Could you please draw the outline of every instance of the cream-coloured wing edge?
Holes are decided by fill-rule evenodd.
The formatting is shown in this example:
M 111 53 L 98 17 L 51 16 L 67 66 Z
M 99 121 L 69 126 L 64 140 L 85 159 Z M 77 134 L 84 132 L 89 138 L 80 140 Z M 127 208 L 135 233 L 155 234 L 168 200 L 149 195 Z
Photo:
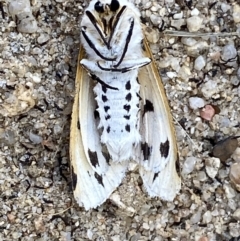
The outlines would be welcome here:
M 80 60 L 84 57 L 84 52 L 83 48 L 80 48 L 78 60 L 75 88 L 76 91 L 74 101 L 72 115 L 70 138 L 70 152 L 71 168 L 73 188 L 74 196 L 80 206 L 82 206 L 87 210 L 91 208 L 95 208 L 103 203 L 119 185 L 125 175 L 127 164 L 126 162 L 116 163 L 111 162 L 108 153 L 103 153 L 96 121 L 94 116 L 94 112 L 96 108 L 96 103 L 94 99 L 93 88 L 93 82 L 80 64 Z
M 176 170 L 176 163 L 178 160 L 177 146 L 171 113 L 165 91 L 150 49 L 145 39 L 144 44 L 144 55 L 152 59 L 152 62 L 148 65 L 140 69 L 138 77 L 141 86 L 140 93 L 143 103 L 142 108 L 140 130 L 142 138 L 140 166 L 140 173 L 142 177 L 144 185 L 148 193 L 152 197 L 156 196 L 167 201 L 172 201 L 181 188 L 181 181 Z

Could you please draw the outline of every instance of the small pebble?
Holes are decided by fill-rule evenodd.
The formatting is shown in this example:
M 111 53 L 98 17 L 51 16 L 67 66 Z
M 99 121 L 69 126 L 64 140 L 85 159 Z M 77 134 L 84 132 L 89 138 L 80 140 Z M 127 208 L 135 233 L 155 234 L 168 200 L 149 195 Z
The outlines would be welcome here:
M 190 33 L 191 32 L 196 32 L 200 29 L 202 25 L 203 19 L 198 16 L 193 16 L 187 19 L 187 27 Z
M 195 16 L 199 15 L 199 10 L 196 8 L 194 8 L 191 12 L 191 16 Z
M 232 156 L 233 160 L 236 162 L 240 162 L 240 147 L 237 147 Z
M 236 189 L 236 190 L 240 191 L 240 164 L 238 161 L 237 163 L 233 163 L 231 166 L 229 176 L 231 181 Z
M 206 224 L 211 222 L 212 220 L 212 215 L 210 211 L 206 211 L 203 215 L 203 223 L 205 223 Z
M 202 237 L 197 241 L 208 241 L 210 240 L 206 237 Z
M 43 140 L 41 136 L 34 134 L 31 132 L 29 132 L 29 139 L 35 144 L 40 144 L 42 141 Z
M 201 56 L 199 56 L 195 59 L 194 66 L 195 70 L 201 71 L 199 70 L 201 70 L 205 67 L 206 63 L 206 61 L 204 57 L 200 55 Z
M 233 214 L 233 218 L 238 221 L 240 221 L 240 208 L 238 208 L 238 210 L 237 208 Z
M 239 23 L 240 21 L 240 5 L 236 4 L 233 6 L 233 19 L 235 23 Z
M 211 121 L 212 119 L 215 114 L 215 107 L 214 109 L 212 105 L 207 105 L 200 111 L 200 115 L 204 120 Z
M 233 61 L 233 59 L 236 59 L 237 55 L 237 51 L 234 45 L 232 44 L 228 44 L 223 47 L 222 53 L 221 57 L 222 56 L 223 61 L 225 61 L 227 66 L 234 66 L 236 62 L 237 61 Z M 232 61 L 229 61 L 230 60 Z
M 191 173 L 194 169 L 196 163 L 198 159 L 194 157 L 187 157 L 185 160 L 185 161 L 182 168 L 182 175 L 187 175 Z
M 182 19 L 183 17 L 183 12 L 182 11 L 179 13 L 177 13 L 173 15 L 173 19 Z
M 206 83 L 202 84 L 202 89 L 201 87 L 202 94 L 203 94 L 205 98 L 209 99 L 210 98 L 216 93 L 218 92 L 218 86 L 217 82 L 212 80 L 208 80 Z
M 198 97 L 190 97 L 189 100 L 189 105 L 191 109 L 195 110 L 201 108 L 205 105 L 205 102 L 202 98 Z
M 215 178 L 215 177 L 217 174 L 220 167 L 220 159 L 218 158 L 210 157 L 205 160 L 205 165 L 206 171 L 209 177 L 214 178 Z
M 229 232 L 232 237 L 238 238 L 240 235 L 240 223 L 236 222 L 238 223 L 229 223 Z
M 213 156 L 218 158 L 223 162 L 227 161 L 227 159 L 229 159 L 234 152 L 238 146 L 238 141 L 237 139 L 233 137 L 229 137 L 229 138 L 222 140 L 217 143 L 216 144 L 213 148 L 213 152 L 212 150 Z
M 187 46 L 193 46 L 198 42 L 193 38 L 189 38 L 191 37 L 186 38 L 188 37 L 183 37 L 181 40 L 182 43 Z

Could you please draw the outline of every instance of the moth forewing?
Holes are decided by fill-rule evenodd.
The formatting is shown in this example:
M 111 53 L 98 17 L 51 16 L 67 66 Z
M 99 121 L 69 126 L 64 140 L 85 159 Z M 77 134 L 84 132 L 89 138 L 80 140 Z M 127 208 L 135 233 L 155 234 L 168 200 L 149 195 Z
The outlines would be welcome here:
M 181 183 L 180 179 L 177 173 L 175 165 L 178 158 L 177 146 L 174 127 L 170 109 L 163 85 L 155 63 L 152 61 L 150 64 L 140 69 L 138 77 L 141 88 L 140 95 L 143 101 L 142 114 L 143 117 L 140 130 L 142 138 L 142 145 L 143 157 L 140 162 L 141 166 L 140 169 L 140 173 L 143 179 L 144 184 L 150 196 L 157 196 L 162 198 L 163 200 L 172 201 L 180 189 Z M 144 44 L 144 53 L 147 57 L 153 59 L 153 57 L 150 49 L 145 39 Z
M 107 163 L 109 162 L 108 157 L 104 157 L 101 146 L 99 134 L 96 130 L 96 124 L 93 111 L 95 104 L 92 88 L 93 86 L 92 82 L 84 68 L 80 65 L 80 61 L 85 55 L 84 49 L 80 47 L 75 86 L 76 90 L 73 107 L 71 127 L 70 138 L 70 154 L 71 164 L 72 180 L 74 196 L 80 206 L 84 206 L 86 210 L 97 207 L 102 204 L 119 185 L 125 174 L 127 166 L 126 163 L 114 163 L 109 167 Z M 97 160 L 93 158 L 97 156 Z

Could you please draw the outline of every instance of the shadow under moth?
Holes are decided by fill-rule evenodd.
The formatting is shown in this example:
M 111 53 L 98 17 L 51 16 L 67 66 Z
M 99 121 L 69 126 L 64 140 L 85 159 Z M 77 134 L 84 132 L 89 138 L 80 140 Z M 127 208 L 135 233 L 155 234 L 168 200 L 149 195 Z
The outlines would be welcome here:
M 152 197 L 158 197 L 167 201 L 172 201 L 180 189 L 180 179 L 176 171 L 175 164 L 178 156 L 174 129 L 170 110 L 163 86 L 157 69 L 154 63 L 151 51 L 144 37 L 138 9 L 131 3 L 126 0 L 93 0 L 86 9 L 82 18 L 80 29 L 81 33 L 81 44 L 76 79 L 76 92 L 73 107 L 70 140 L 70 156 L 74 195 L 79 205 L 87 209 L 94 208 L 102 204 L 120 184 L 128 169 L 130 160 L 137 162 L 144 186 L 148 194 Z

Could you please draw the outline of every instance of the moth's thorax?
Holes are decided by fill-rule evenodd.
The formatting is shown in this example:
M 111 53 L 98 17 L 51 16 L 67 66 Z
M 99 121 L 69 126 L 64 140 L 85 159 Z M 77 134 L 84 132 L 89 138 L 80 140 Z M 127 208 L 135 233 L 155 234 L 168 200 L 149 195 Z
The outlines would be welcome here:
M 90 39 L 95 47 L 96 47 L 101 54 L 109 58 L 119 57 L 122 53 L 124 44 L 126 43 L 126 39 L 130 26 L 134 20 L 132 34 L 133 38 L 129 42 L 128 50 L 125 57 L 126 58 L 132 57 L 134 54 L 137 58 L 142 56 L 141 46 L 141 42 L 143 38 L 141 27 L 141 23 L 139 18 L 140 14 L 133 4 L 125 0 L 121 1 L 115 1 L 102 0 L 98 1 L 92 1 L 89 6 L 85 11 L 81 24 L 81 28 L 85 28 L 90 34 Z M 96 54 L 86 41 L 86 40 L 81 33 L 81 41 L 86 51 L 89 58 L 101 59 Z M 115 4 L 113 2 L 119 2 L 119 6 L 117 9 Z M 92 22 L 93 17 L 96 21 L 96 24 L 95 26 Z M 97 30 L 96 26 L 97 24 L 98 30 Z

